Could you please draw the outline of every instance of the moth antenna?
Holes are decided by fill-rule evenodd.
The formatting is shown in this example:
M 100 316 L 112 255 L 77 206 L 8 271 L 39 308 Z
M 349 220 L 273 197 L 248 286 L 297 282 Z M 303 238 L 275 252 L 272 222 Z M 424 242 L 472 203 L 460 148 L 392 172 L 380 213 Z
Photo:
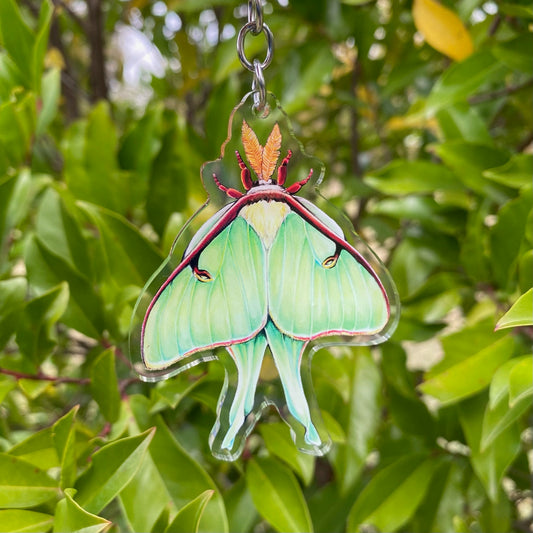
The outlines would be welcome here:
M 241 198 L 244 194 L 235 189 L 224 186 L 218 179 L 215 173 L 213 173 L 213 179 L 218 188 L 229 196 L 236 199 Z
M 253 184 L 251 177 L 250 171 L 246 165 L 243 161 L 239 151 L 236 150 L 235 152 L 238 163 L 241 170 L 241 180 L 246 191 L 250 190 L 252 188 Z
M 292 152 L 289 148 L 287 155 L 282 161 L 278 169 L 278 177 L 277 181 L 278 185 L 283 186 L 286 180 L 288 169 L 288 165 L 289 161 L 292 156 Z
M 285 190 L 290 194 L 294 194 L 297 192 L 309 181 L 313 174 L 313 169 L 310 169 L 308 176 L 304 179 L 293 184 Z

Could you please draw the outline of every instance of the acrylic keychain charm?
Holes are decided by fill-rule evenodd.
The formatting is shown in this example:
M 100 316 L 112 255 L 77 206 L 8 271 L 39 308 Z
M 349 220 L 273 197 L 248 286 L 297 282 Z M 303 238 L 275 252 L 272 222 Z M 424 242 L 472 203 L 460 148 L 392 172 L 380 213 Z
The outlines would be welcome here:
M 399 303 L 394 283 L 380 260 L 355 233 L 349 221 L 321 196 L 318 188 L 324 177 L 324 165 L 307 154 L 295 137 L 290 122 L 274 96 L 266 92 L 263 71 L 272 60 L 273 33 L 263 21 L 260 1 L 248 2 L 248 20 L 239 33 L 237 47 L 242 64 L 254 74 L 252 89 L 236 107 L 229 120 L 228 135 L 218 159 L 202 166 L 202 179 L 209 199 L 180 232 L 166 261 L 148 282 L 135 306 L 130 337 L 130 349 L 136 370 L 144 381 L 158 381 L 172 376 L 200 362 L 218 359 L 224 366 L 226 376 L 218 404 L 216 421 L 209 440 L 214 457 L 232 461 L 241 454 L 246 438 L 267 406 L 274 405 L 290 428 L 298 449 L 319 456 L 331 447 L 312 388 L 310 366 L 312 355 L 322 347 L 342 343 L 372 345 L 385 341 L 392 333 L 398 321 Z M 268 51 L 265 61 L 249 61 L 244 54 L 244 38 L 247 33 L 266 35 Z M 273 382 L 259 379 L 264 357 L 272 357 L 280 379 Z

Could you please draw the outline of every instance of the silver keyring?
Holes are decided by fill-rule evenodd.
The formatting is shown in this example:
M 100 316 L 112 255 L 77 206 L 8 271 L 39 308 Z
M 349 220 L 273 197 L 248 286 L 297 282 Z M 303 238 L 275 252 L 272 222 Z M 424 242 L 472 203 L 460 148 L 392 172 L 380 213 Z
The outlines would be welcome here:
M 256 21 L 251 21 L 244 25 L 239 32 L 237 42 L 237 52 L 242 65 L 249 71 L 254 72 L 255 70 L 253 63 L 250 62 L 246 56 L 244 50 L 244 42 L 247 33 L 252 32 L 256 29 Z M 262 70 L 266 68 L 271 64 L 273 53 L 273 35 L 270 29 L 266 23 L 262 23 L 262 28 L 267 40 L 267 53 L 264 61 L 260 64 Z

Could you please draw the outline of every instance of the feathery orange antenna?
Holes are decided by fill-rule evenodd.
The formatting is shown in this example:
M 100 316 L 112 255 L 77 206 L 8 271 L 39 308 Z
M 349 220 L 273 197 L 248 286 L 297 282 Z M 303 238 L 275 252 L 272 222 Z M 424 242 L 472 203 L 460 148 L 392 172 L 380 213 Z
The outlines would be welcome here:
M 260 143 L 255 133 L 243 119 L 242 128 L 242 141 L 245 153 L 250 165 L 260 180 L 268 180 L 273 174 L 277 164 L 279 157 L 282 138 L 278 124 L 276 123 L 273 128 L 264 147 Z

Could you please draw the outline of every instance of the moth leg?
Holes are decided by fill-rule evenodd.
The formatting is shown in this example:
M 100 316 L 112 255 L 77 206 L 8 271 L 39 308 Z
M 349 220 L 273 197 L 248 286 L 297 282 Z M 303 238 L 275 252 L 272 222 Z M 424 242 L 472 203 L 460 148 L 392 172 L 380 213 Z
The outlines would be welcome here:
M 300 190 L 311 178 L 313 174 L 313 169 L 310 169 L 308 176 L 304 179 L 297 182 L 296 182 L 287 188 L 286 191 L 290 194 L 294 194 Z
M 287 155 L 283 160 L 278 169 L 278 177 L 277 181 L 278 185 L 283 186 L 286 180 L 287 174 L 288 164 L 292 155 L 292 151 L 288 149 Z
M 307 342 L 298 340 L 281 333 L 270 320 L 265 329 L 269 345 L 281 380 L 289 411 L 306 429 L 304 438 L 306 443 L 319 446 L 323 443 L 312 421 L 309 407 L 303 387 L 300 370 L 301 356 Z
M 242 197 L 243 193 L 235 189 L 226 187 L 219 181 L 215 173 L 213 173 L 213 179 L 216 185 L 220 190 L 224 192 L 230 197 L 237 199 Z
M 246 416 L 252 411 L 255 400 L 255 393 L 266 345 L 266 339 L 262 331 L 253 339 L 244 343 L 228 346 L 227 350 L 230 354 L 237 368 L 238 378 L 237 386 L 235 392 L 229 412 L 229 427 L 223 439 L 221 448 L 231 450 L 234 446 L 235 439 L 245 422 Z

